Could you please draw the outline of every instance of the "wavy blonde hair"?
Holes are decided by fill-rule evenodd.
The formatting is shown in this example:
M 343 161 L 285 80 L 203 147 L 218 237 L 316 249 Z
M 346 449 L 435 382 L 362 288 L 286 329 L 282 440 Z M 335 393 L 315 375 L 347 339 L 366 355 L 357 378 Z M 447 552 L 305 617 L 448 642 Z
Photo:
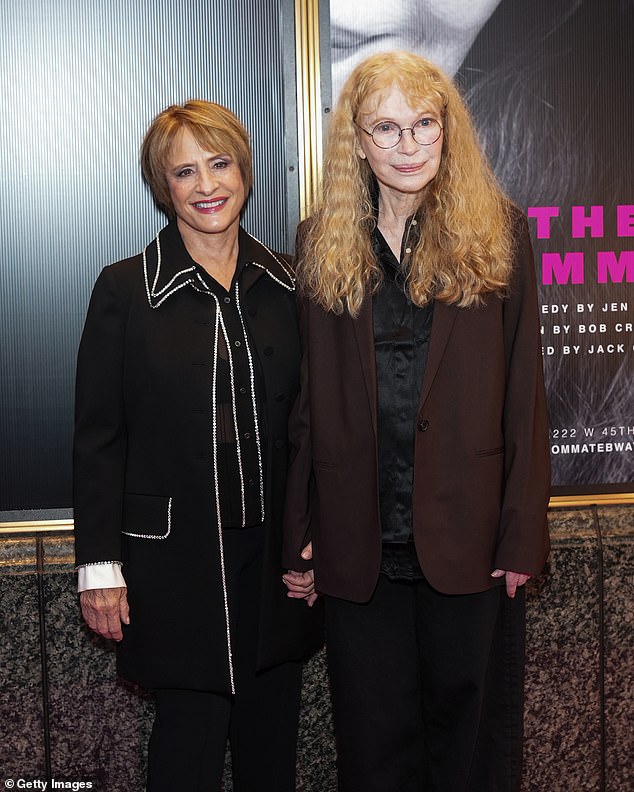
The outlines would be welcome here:
M 503 293 L 508 283 L 511 266 L 511 208 L 479 146 L 470 115 L 455 85 L 442 71 L 425 59 L 407 52 L 390 52 L 373 55 L 356 66 L 344 85 L 331 120 L 324 158 L 320 198 L 297 247 L 299 287 L 326 310 L 356 316 L 365 297 L 377 289 L 383 276 L 372 252 L 372 232 L 376 224 L 372 195 L 377 183 L 367 161 L 358 157 L 358 133 L 355 122 L 370 99 L 378 103 L 393 86 L 399 88 L 414 109 L 429 103 L 440 112 L 444 141 L 438 174 L 421 192 L 418 211 L 420 237 L 410 257 L 407 285 L 411 300 L 421 306 L 434 299 L 464 307 L 479 305 L 484 295 L 493 292 Z

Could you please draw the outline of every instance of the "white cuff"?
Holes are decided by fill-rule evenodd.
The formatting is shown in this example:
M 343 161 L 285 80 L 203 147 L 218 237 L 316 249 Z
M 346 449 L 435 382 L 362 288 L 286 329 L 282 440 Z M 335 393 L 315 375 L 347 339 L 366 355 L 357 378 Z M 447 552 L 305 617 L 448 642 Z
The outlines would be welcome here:
M 101 562 L 93 564 L 81 565 L 78 569 L 78 582 L 77 591 L 79 593 L 85 590 L 94 589 L 126 587 L 126 583 L 122 574 L 120 562 Z

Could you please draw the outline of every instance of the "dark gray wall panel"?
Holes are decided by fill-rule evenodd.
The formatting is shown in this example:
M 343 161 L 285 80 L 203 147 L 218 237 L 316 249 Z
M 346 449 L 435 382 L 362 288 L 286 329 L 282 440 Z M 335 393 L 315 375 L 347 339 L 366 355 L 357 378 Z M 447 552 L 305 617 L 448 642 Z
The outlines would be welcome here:
M 284 250 L 290 234 L 286 219 L 296 211 L 286 203 L 286 125 L 284 75 L 293 56 L 293 41 L 283 34 L 283 20 L 293 5 L 286 0 L 229 3 L 224 0 L 64 0 L 54 3 L 43 0 L 0 0 L 0 80 L 3 111 L 0 134 L 0 510 L 69 507 L 73 376 L 76 349 L 90 290 L 99 270 L 106 264 L 139 251 L 164 223 L 141 180 L 137 155 L 144 131 L 155 114 L 169 104 L 199 97 L 226 104 L 240 116 L 252 135 L 256 184 L 245 215 L 245 226 L 269 245 Z

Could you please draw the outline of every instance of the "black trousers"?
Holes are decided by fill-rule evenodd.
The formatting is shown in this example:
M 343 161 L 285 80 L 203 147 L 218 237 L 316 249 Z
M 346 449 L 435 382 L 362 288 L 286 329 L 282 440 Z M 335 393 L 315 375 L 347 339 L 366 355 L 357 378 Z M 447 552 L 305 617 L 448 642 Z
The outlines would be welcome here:
M 211 692 L 175 689 L 156 690 L 156 715 L 149 743 L 147 792 L 217 792 L 220 788 L 228 739 L 230 744 L 234 792 L 295 792 L 296 747 L 301 687 L 302 663 L 290 662 L 256 674 L 259 598 L 262 568 L 263 529 L 259 527 L 225 532 L 225 561 L 230 604 L 236 695 L 230 696 Z
M 426 581 L 394 582 L 382 575 L 370 603 L 358 604 L 330 597 L 326 598 L 326 635 L 333 704 L 340 792 L 515 792 L 520 787 L 522 736 L 525 602 L 523 588 L 512 601 L 501 586 L 482 593 L 463 596 L 447 596 L 434 591 Z

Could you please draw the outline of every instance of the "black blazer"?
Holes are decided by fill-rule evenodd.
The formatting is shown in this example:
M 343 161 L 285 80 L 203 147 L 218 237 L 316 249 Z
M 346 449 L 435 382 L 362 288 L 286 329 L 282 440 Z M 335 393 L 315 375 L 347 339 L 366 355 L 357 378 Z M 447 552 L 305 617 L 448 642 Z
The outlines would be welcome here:
M 148 246 L 145 253 L 104 268 L 94 288 L 78 355 L 74 455 L 74 490 L 76 563 L 122 560 L 132 618 L 117 649 L 119 673 L 149 687 L 181 687 L 229 692 L 227 640 L 211 452 L 212 391 L 215 303 L 212 297 L 193 288 L 196 267 L 186 250 L 174 223 L 161 232 L 161 268 L 155 241 Z M 239 259 L 249 263 L 241 278 L 243 318 L 261 367 L 265 388 L 259 399 L 264 405 L 267 445 L 263 448 L 267 539 L 260 603 L 259 667 L 302 657 L 320 641 L 318 618 L 303 603 L 288 599 L 281 577 L 281 518 L 287 463 L 287 417 L 297 390 L 300 355 L 293 278 L 288 262 L 239 229 Z

